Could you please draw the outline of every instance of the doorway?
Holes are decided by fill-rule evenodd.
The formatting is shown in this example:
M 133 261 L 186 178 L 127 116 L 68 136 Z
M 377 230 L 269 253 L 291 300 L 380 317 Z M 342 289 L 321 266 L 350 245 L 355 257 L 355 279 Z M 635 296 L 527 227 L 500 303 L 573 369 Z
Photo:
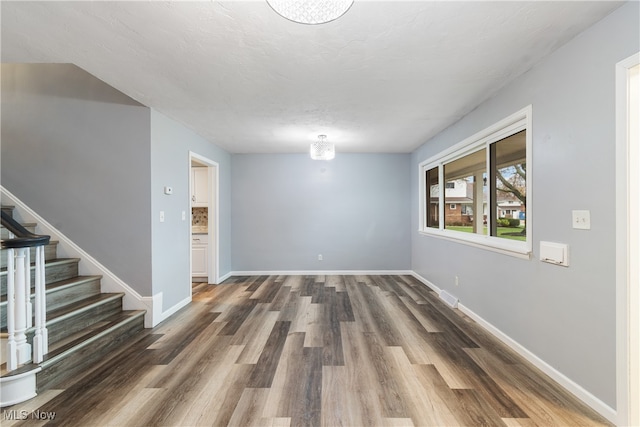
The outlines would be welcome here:
M 190 258 L 190 284 L 194 281 L 205 281 L 210 284 L 218 283 L 219 259 L 219 168 L 218 163 L 203 156 L 189 151 L 189 184 L 190 192 L 189 203 L 192 220 L 189 238 L 191 243 Z
M 617 64 L 616 69 L 616 300 L 617 322 L 617 425 L 640 425 L 640 269 L 637 261 L 640 257 L 640 85 L 640 52 Z

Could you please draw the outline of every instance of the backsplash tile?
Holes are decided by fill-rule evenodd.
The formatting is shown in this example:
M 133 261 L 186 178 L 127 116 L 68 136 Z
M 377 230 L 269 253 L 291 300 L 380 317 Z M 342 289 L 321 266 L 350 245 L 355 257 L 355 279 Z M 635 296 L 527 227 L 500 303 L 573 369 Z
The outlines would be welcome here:
M 192 226 L 197 227 L 207 227 L 208 223 L 208 208 L 204 207 L 192 207 Z

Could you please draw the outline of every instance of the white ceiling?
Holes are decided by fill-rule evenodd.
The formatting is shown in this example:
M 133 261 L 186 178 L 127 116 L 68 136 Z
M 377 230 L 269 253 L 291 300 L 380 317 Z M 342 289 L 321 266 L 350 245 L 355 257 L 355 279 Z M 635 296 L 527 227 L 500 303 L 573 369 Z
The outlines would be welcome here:
M 531 2 L 383 1 L 357 0 L 347 14 L 332 23 L 314 26 L 296 24 L 277 15 L 264 1 L 148 2 L 1 2 L 2 62 L 42 62 L 73 63 L 140 102 L 180 122 L 221 147 L 233 153 L 307 152 L 309 142 L 326 133 L 338 152 L 410 152 L 493 95 L 501 87 L 533 66 L 537 61 L 622 4 L 610 1 Z

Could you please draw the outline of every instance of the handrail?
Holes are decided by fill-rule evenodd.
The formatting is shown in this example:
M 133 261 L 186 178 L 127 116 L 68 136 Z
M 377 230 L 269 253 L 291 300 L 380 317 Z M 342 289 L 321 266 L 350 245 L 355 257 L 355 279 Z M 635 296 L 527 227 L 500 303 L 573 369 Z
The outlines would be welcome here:
M 49 244 L 50 236 L 46 235 L 38 235 L 30 232 L 8 214 L 4 211 L 1 212 L 1 224 L 16 237 L 14 238 L 2 240 L 2 248 L 15 248 L 34 247 Z

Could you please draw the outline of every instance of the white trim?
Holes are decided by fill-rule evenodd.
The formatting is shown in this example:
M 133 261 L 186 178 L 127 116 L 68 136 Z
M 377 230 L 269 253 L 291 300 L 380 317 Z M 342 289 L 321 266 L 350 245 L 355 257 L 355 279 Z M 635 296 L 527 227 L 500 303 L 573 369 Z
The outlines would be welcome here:
M 0 186 L 3 198 L 8 198 L 11 204 L 20 210 L 17 213 L 23 221 L 36 222 L 40 233 L 51 235 L 53 239 L 59 241 L 57 248 L 60 257 L 81 258 L 83 262 L 79 263 L 79 274 L 84 275 L 102 275 L 101 290 L 107 292 L 124 293 L 123 302 L 123 310 L 146 310 L 144 323 L 146 328 L 155 326 L 153 319 L 154 306 L 148 304 L 153 304 L 155 300 L 143 297 L 135 290 L 128 285 L 102 264 L 81 248 L 65 235 L 30 208 L 5 188 Z
M 610 421 L 615 423 L 616 417 L 616 411 L 579 385 L 557 370 L 516 341 L 488 322 L 463 304 L 459 303 L 458 308 L 460 311 L 472 319 L 486 330 L 535 366 L 567 390 Z
M 530 128 L 531 122 L 527 117 L 531 118 L 532 108 L 531 104 L 518 111 L 456 144 L 429 158 L 421 162 L 419 166 L 421 167 L 437 163 L 442 161 L 448 162 L 464 156 L 473 152 L 478 151 L 481 146 L 503 139 L 508 136 L 526 128 Z
M 640 257 L 638 221 L 640 183 L 638 175 L 640 164 L 640 153 L 637 146 L 631 144 L 629 132 L 629 70 L 640 63 L 640 52 L 616 64 L 616 219 L 616 355 L 616 373 L 617 383 L 616 394 L 618 418 L 616 422 L 620 425 L 640 425 L 640 341 L 639 310 L 640 304 L 639 275 L 637 261 Z
M 150 297 L 143 297 L 142 299 L 145 304 L 150 308 L 145 316 L 145 328 L 151 328 L 157 325 L 161 321 L 162 299 L 162 292 Z
M 533 228 L 532 224 L 533 210 L 533 197 L 532 184 L 533 180 L 532 165 L 532 104 L 522 109 L 464 140 L 419 163 L 418 167 L 419 183 L 419 234 L 448 239 L 460 243 L 524 259 L 530 259 L 533 251 Z M 527 239 L 523 241 L 510 240 L 494 236 L 460 232 L 446 229 L 444 225 L 445 218 L 444 207 L 446 203 L 443 165 L 483 149 L 487 149 L 487 166 L 489 162 L 489 145 L 523 130 L 526 130 L 526 153 L 527 175 L 526 183 L 527 193 L 527 218 L 525 223 Z M 425 204 L 427 190 L 424 182 L 426 171 L 437 167 L 439 171 L 440 221 L 439 228 L 427 227 L 426 215 L 428 215 Z M 488 194 L 487 207 L 487 222 L 491 223 L 494 213 L 492 195 Z
M 465 233 L 452 230 L 443 229 L 443 230 L 429 228 L 424 230 L 418 230 L 419 235 L 438 238 L 451 241 L 458 243 L 515 257 L 528 260 L 532 258 L 532 250 L 523 250 L 522 241 L 518 241 L 471 233 Z
M 4 411 L 11 410 L 6 408 L 8 407 L 31 399 L 37 396 L 36 375 L 43 369 L 39 366 L 23 373 L 0 378 L 0 405 Z
M 586 390 L 547 363 L 523 346 L 490 323 L 485 320 L 463 304 L 458 301 L 458 309 L 463 313 L 475 321 L 479 325 L 538 368 L 567 390 L 610 421 L 615 422 L 616 416 L 616 411 Z M 443 292 L 439 287 L 417 273 L 413 271 L 412 275 L 439 295 Z
M 414 271 L 412 271 L 411 274 L 412 276 L 427 286 L 432 290 L 439 295 L 442 291 L 439 287 L 434 284 L 427 279 L 422 276 Z
M 219 284 L 223 282 L 229 278 L 232 277 L 232 272 L 229 272 L 224 275 L 218 278 L 218 282 L 217 283 Z
M 153 306 L 155 309 L 153 315 L 154 326 L 165 320 L 187 305 L 191 303 L 192 300 L 191 295 L 176 304 L 168 309 L 162 312 L 163 294 L 164 293 L 160 292 L 152 297 L 149 297 L 153 299 Z
M 233 276 L 250 276 L 273 275 L 413 275 L 412 270 L 264 270 L 262 271 L 233 271 L 227 274 L 227 278 Z
M 188 161 L 189 161 L 189 190 L 192 186 L 191 177 L 191 161 L 194 159 L 206 165 L 208 169 L 208 189 L 209 193 L 208 202 L 208 238 L 209 256 L 207 260 L 208 272 L 208 283 L 219 283 L 222 281 L 219 275 L 219 204 L 220 206 L 219 197 L 220 192 L 219 183 L 219 163 L 192 151 L 189 151 Z M 189 285 L 191 289 L 192 256 L 190 249 L 189 276 Z M 189 212 L 191 215 L 192 205 L 191 196 L 189 191 Z M 189 242 L 191 242 L 191 226 L 189 226 Z M 212 189 L 215 190 L 213 199 L 211 196 Z

